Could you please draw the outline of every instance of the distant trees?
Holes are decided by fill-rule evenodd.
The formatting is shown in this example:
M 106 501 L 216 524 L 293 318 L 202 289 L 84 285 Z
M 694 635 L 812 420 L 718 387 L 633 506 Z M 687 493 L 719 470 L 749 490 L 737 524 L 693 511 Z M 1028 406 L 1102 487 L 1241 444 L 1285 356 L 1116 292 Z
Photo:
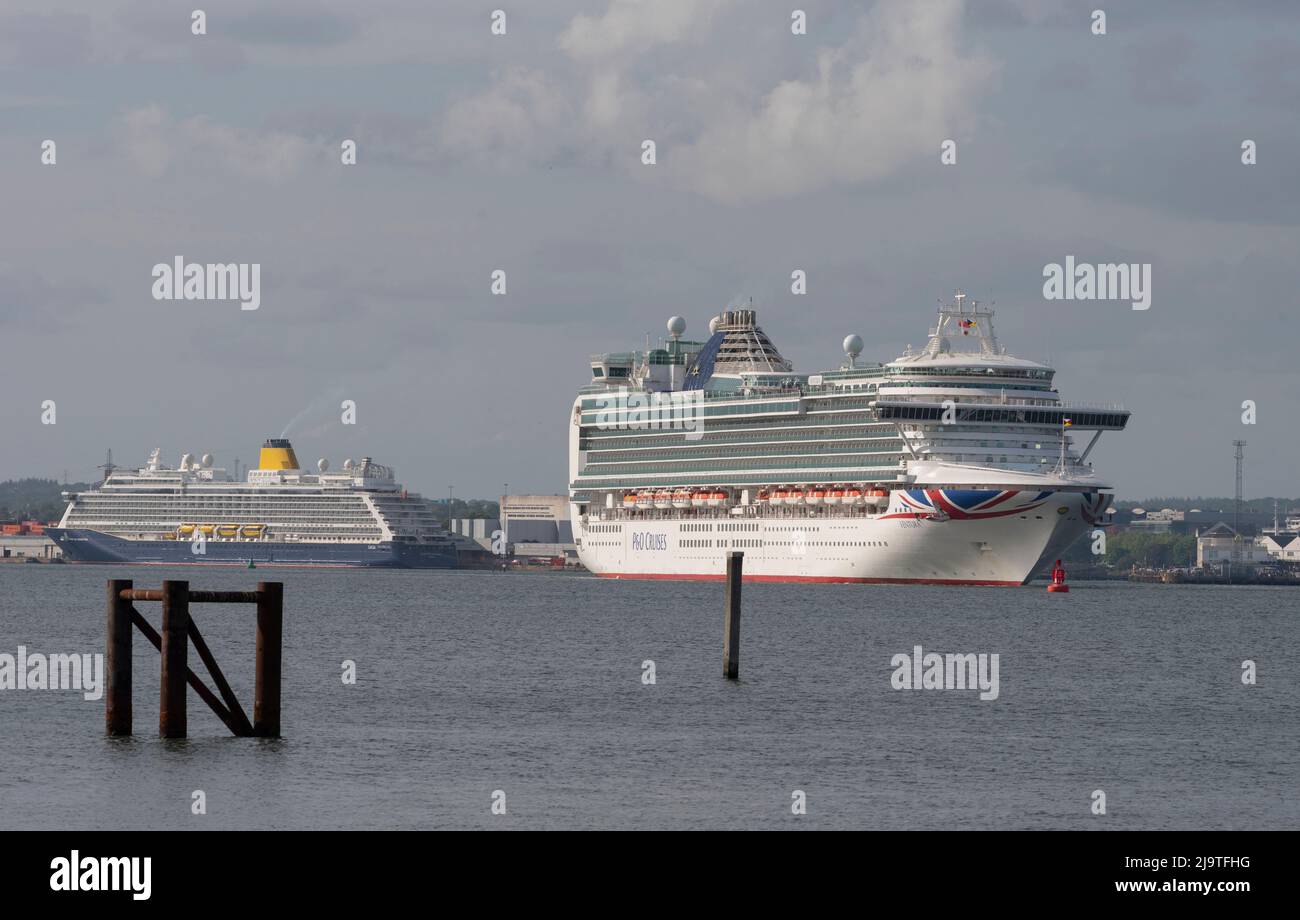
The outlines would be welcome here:
M 64 485 L 53 479 L 26 478 L 0 482 L 0 520 L 8 521 L 21 520 L 34 520 L 42 522 L 58 521 L 66 507 L 61 495 L 62 491 L 83 489 L 89 486 L 84 483 Z
M 499 503 L 495 501 L 476 499 L 454 499 L 451 503 L 451 509 L 450 519 L 499 519 Z M 448 500 L 444 498 L 433 500 L 440 510 L 439 517 L 445 521 L 448 516 Z
M 1171 532 L 1155 533 L 1132 530 L 1106 533 L 1106 554 L 1095 556 L 1092 552 L 1093 540 L 1087 533 L 1073 544 L 1063 557 L 1064 561 L 1080 564 L 1105 565 L 1121 570 L 1128 570 L 1135 564 L 1141 567 L 1180 567 L 1194 565 L 1196 553 L 1196 536 Z

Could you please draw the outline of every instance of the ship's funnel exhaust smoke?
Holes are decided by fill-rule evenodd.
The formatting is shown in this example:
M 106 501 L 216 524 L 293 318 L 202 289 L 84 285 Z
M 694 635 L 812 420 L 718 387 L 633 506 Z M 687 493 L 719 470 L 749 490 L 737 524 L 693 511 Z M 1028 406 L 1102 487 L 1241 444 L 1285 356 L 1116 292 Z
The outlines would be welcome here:
M 306 419 L 313 418 L 318 422 L 309 434 L 318 434 L 328 429 L 332 423 L 337 422 L 338 418 L 335 414 L 335 408 L 339 406 L 343 391 L 341 387 L 337 387 L 314 400 L 306 407 L 297 413 L 284 427 L 279 437 L 283 439 L 288 438 L 291 432 Z

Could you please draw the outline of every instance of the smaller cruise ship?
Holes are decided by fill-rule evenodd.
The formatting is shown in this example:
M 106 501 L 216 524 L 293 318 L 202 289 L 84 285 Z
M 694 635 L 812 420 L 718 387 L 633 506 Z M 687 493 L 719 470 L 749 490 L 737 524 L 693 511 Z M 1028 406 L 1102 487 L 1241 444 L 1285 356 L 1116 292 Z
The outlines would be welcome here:
M 175 468 L 165 467 L 156 448 L 144 468 L 130 470 L 108 466 L 103 484 L 87 491 L 62 493 L 68 503 L 59 525 L 46 531 L 70 562 L 149 564 L 171 564 L 449 568 L 457 566 L 460 540 L 443 529 L 430 502 L 403 489 L 391 469 L 364 457 L 358 462 L 346 460 L 341 471 L 331 473 L 327 460 L 319 460 L 315 471 L 303 470 L 288 439 L 268 439 L 260 451 L 259 464 L 240 482 L 213 464 L 213 457 L 184 454 Z

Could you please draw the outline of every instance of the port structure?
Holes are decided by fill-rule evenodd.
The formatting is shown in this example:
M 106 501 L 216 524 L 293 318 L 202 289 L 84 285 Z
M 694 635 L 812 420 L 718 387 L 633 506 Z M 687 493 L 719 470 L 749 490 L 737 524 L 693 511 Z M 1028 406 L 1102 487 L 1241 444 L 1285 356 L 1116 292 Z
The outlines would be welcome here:
M 189 581 L 164 581 L 160 590 L 134 588 L 131 579 L 107 581 L 107 684 L 105 696 L 106 735 L 114 736 L 132 735 L 132 628 L 138 628 L 161 654 L 161 675 L 159 731 L 162 738 L 185 738 L 187 734 L 187 708 L 186 689 L 187 683 L 237 737 L 281 737 L 281 713 L 283 590 L 282 582 L 260 582 L 255 591 L 190 591 Z M 256 663 L 254 717 L 251 723 L 190 614 L 190 603 L 256 604 Z M 222 696 L 218 698 L 188 666 L 188 649 L 191 641 Z M 135 601 L 160 601 L 162 605 L 161 633 L 133 606 Z

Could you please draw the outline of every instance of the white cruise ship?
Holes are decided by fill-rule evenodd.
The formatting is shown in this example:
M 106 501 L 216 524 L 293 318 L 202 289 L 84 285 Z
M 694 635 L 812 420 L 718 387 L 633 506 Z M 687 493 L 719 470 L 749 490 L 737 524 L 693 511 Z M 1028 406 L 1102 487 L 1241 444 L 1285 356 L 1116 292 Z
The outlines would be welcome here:
M 1018 585 L 1102 520 L 1113 496 L 1087 460 L 1103 430 L 1123 430 L 1131 413 L 1121 407 L 1063 402 L 1055 388 L 1053 368 L 1008 354 L 995 337 L 992 313 L 958 292 L 953 303 L 940 309 L 925 346 L 884 364 L 858 362 L 863 342 L 854 334 L 843 340 L 847 360 L 838 370 L 797 375 L 757 324 L 753 309 L 728 310 L 711 320 L 707 342 L 684 340 L 685 321 L 674 316 L 662 348 L 592 356 L 592 378 L 572 405 L 569 442 L 570 490 L 575 539 L 582 563 L 596 575 L 620 578 L 721 579 L 727 551 L 744 551 L 744 578 L 755 581 Z
M 80 493 L 63 493 L 68 503 L 58 527 L 45 530 L 71 562 L 237 565 L 370 566 L 440 568 L 457 566 L 457 541 L 439 525 L 429 502 L 405 491 L 389 468 L 362 457 L 361 462 L 345 461 L 340 472 L 330 472 L 326 460 L 319 461 L 316 471 L 302 470 L 289 440 L 269 439 L 261 449 L 258 468 L 249 470 L 244 481 L 236 481 L 223 469 L 213 467 L 211 456 L 184 455 L 175 469 L 164 466 L 156 449 L 143 469 L 108 468 L 101 486 Z

